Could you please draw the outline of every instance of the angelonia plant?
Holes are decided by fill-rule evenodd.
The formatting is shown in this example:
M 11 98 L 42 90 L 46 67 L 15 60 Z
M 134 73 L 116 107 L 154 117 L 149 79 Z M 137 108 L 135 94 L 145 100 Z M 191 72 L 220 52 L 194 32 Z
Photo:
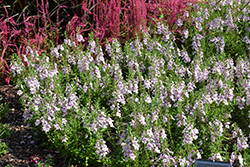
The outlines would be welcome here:
M 79 45 L 70 39 L 65 39 L 63 44 L 55 46 L 52 42 L 50 50 L 39 55 L 33 47 L 27 47 L 23 59 L 13 54 L 10 69 L 15 80 L 24 110 L 23 118 L 28 124 L 44 134 L 56 150 L 78 163 L 88 166 L 179 166 L 184 167 L 193 166 L 196 159 L 209 159 L 215 161 L 225 161 L 234 166 L 250 166 L 250 156 L 248 139 L 249 131 L 248 127 L 250 106 L 249 79 L 250 75 L 249 52 L 249 11 L 241 0 L 204 3 L 200 5 L 189 3 L 190 10 L 198 8 L 198 12 L 185 13 L 185 17 L 193 18 L 191 22 L 185 23 L 177 19 L 176 26 L 184 27 L 178 38 L 169 30 L 168 25 L 159 22 L 153 31 L 154 39 L 147 30 L 143 35 L 143 39 L 137 38 L 126 42 L 123 49 L 116 38 L 108 39 L 105 51 L 100 46 L 98 40 L 94 40 L 94 34 L 90 35 L 87 48 L 84 52 L 80 44 L 85 41 L 80 33 L 76 35 Z M 108 53 L 109 59 L 104 59 L 104 52 Z M 181 45 L 177 45 L 177 40 L 181 41 Z

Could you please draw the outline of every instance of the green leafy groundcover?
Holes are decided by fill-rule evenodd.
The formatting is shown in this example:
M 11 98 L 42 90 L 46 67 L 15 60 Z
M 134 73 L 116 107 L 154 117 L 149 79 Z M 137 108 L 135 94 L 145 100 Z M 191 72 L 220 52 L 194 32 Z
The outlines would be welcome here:
M 7 146 L 6 143 L 2 142 L 2 138 L 3 139 L 10 136 L 10 134 L 9 125 L 7 124 L 3 124 L 0 122 L 0 156 L 6 154 L 7 150 Z M 7 115 L 6 115 L 8 111 L 9 111 L 8 106 L 6 103 L 2 103 L 1 105 L 0 103 L 0 120 L 1 122 L 2 118 L 7 117 Z M 2 99 L 3 98 L 0 98 L 0 102 Z

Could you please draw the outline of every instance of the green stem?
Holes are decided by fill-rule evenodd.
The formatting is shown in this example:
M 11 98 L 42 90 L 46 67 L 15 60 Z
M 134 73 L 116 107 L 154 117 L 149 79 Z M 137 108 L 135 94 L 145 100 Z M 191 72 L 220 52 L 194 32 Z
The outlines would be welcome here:
M 170 122 L 168 121 L 167 120 L 168 124 L 168 133 L 169 131 L 171 145 L 175 145 L 174 144 L 172 137 L 170 125 Z

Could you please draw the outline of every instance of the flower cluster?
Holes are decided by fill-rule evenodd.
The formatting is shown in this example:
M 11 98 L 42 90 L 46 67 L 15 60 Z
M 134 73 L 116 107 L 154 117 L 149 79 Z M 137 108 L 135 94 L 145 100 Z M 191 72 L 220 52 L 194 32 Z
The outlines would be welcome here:
M 190 144 L 192 144 L 194 140 L 198 139 L 198 136 L 199 132 L 197 128 L 194 128 L 192 124 L 190 124 L 186 125 L 186 126 L 182 133 L 184 134 L 183 137 L 183 145 Z
M 38 161 L 41 159 L 37 156 L 39 155 L 34 155 L 36 156 L 31 156 L 30 158 L 32 163 L 38 164 Z
M 95 151 L 98 156 L 99 154 L 99 159 L 103 159 L 101 158 L 104 157 L 110 152 L 106 144 L 105 145 L 106 141 L 102 139 L 99 140 L 101 141 L 97 141 L 95 145 L 96 151 Z

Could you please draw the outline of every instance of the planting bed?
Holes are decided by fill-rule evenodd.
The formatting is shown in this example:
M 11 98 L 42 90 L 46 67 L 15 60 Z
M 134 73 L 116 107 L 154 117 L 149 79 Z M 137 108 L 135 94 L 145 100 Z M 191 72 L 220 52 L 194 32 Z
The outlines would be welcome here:
M 45 147 L 38 147 L 43 141 L 36 138 L 35 134 L 33 133 L 32 128 L 25 126 L 24 125 L 21 107 L 19 103 L 19 98 L 16 92 L 15 87 L 6 84 L 2 79 L 0 76 L 0 97 L 4 98 L 0 102 L 0 104 L 7 103 L 9 107 L 10 111 L 7 116 L 8 117 L 1 120 L 2 125 L 6 123 L 10 125 L 10 130 L 12 130 L 11 134 L 12 135 L 8 138 L 1 141 L 4 142 L 8 145 L 8 153 L 0 157 L 0 166 L 3 167 L 7 165 L 18 167 L 23 167 L 34 166 L 30 159 L 31 156 L 38 154 L 41 159 L 41 161 L 45 161 L 47 156 L 52 158 L 55 165 L 52 165 L 56 167 L 61 167 L 66 166 L 67 162 L 64 162 L 65 159 L 60 157 L 60 154 L 55 152 L 55 150 L 49 150 Z
M 250 31 L 250 10 L 245 9 L 250 2 L 218 1 L 205 2 L 201 7 L 197 4 L 188 4 L 190 12 L 183 13 L 183 17 L 190 18 L 185 21 L 181 19 L 174 21 L 176 28 L 170 28 L 162 23 L 157 24 L 154 30 L 148 28 L 146 34 L 138 34 L 135 40 L 120 43 L 116 37 L 106 39 L 106 47 L 102 47 L 103 42 L 98 31 L 87 35 L 78 31 L 68 38 L 66 34 L 64 42 L 58 45 L 55 41 L 46 40 L 45 52 L 36 47 L 25 46 L 23 52 L 16 51 L 11 57 L 8 64 L 11 75 L 5 81 L 12 81 L 7 85 L 0 78 L 0 165 L 5 167 L 16 166 L 69 166 L 74 163 L 89 166 L 111 167 L 116 166 L 152 166 L 181 167 L 194 166 L 195 159 L 205 159 L 229 162 L 234 166 L 249 166 L 250 158 L 249 146 L 250 130 L 250 65 L 249 61 L 250 45 L 249 35 Z M 11 129 L 10 137 L 6 138 L 9 132 L 5 129 Z M 7 103 L 7 108 L 1 105 Z M 5 146 L 8 151 L 5 154 Z

